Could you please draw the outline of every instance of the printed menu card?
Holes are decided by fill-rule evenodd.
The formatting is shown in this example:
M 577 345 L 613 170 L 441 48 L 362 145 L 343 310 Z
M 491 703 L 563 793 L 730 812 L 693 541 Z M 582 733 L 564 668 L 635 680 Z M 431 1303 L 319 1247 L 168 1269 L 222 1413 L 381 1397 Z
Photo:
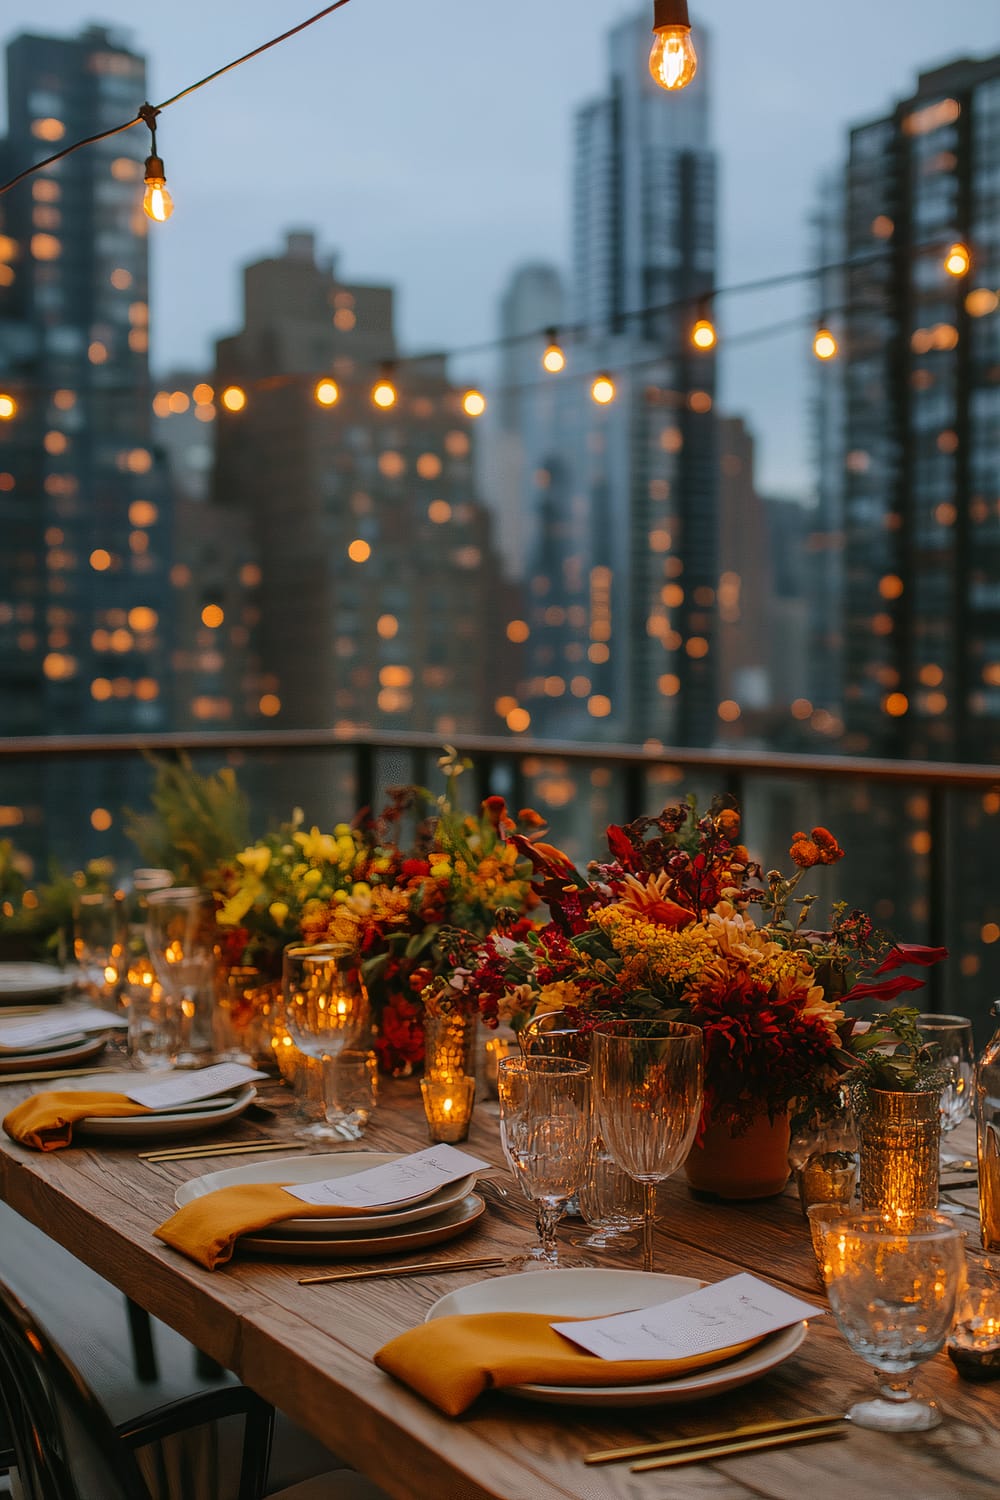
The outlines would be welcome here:
M 389 1163 L 326 1181 L 286 1187 L 286 1191 L 308 1204 L 365 1209 L 416 1202 L 431 1196 L 441 1188 L 479 1170 L 490 1170 L 490 1164 L 446 1144 L 439 1144 Z

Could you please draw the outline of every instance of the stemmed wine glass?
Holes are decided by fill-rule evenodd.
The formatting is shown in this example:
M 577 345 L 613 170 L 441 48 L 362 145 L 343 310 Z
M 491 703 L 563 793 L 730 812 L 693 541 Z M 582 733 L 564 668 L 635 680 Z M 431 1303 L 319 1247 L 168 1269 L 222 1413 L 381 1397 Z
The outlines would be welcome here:
M 214 1006 L 215 942 L 217 932 L 212 897 L 194 887 L 172 888 L 150 891 L 147 900 L 145 934 L 149 955 L 172 1012 L 175 1052 L 172 1059 L 175 1067 L 199 1067 L 213 1057 L 212 1015 Z
M 963 1016 L 944 1014 L 919 1014 L 915 1021 L 925 1043 L 936 1046 L 942 1062 L 950 1071 L 949 1080 L 942 1092 L 940 1104 L 942 1137 L 948 1134 L 971 1115 L 973 1100 L 973 1080 L 975 1057 L 972 1020 Z M 956 1164 L 964 1159 L 948 1154 L 942 1141 L 941 1166 Z
M 289 946 L 283 954 L 283 990 L 284 1022 L 294 1044 L 309 1059 L 315 1059 L 327 1071 L 345 1049 L 356 1046 L 365 1034 L 369 1014 L 367 993 L 361 974 L 359 952 L 350 944 L 328 943 L 324 944 Z M 324 1112 L 325 1118 L 299 1128 L 295 1135 L 306 1140 L 343 1141 L 347 1111 L 340 1111 L 331 1099 Z
M 590 1068 L 586 1063 L 562 1057 L 511 1057 L 501 1060 L 498 1069 L 501 1143 L 508 1163 L 525 1196 L 536 1205 L 539 1245 L 527 1253 L 527 1258 L 549 1267 L 560 1266 L 555 1234 L 557 1221 L 584 1175 L 591 1138 Z
M 948 1217 L 927 1211 L 907 1217 L 898 1223 L 881 1214 L 856 1214 L 836 1221 L 822 1231 L 823 1267 L 830 1304 L 837 1323 L 850 1348 L 878 1371 L 879 1396 L 853 1405 L 847 1415 L 856 1425 L 891 1432 L 925 1431 L 940 1424 L 942 1414 L 934 1404 L 915 1398 L 909 1385 L 912 1371 L 942 1348 L 953 1324 L 957 1296 L 965 1283 L 963 1234 Z
M 598 1023 L 592 1035 L 596 1111 L 599 1130 L 613 1157 L 627 1173 L 645 1186 L 645 1208 L 643 1242 L 643 1270 L 654 1270 L 654 1238 L 657 1183 L 668 1179 L 686 1158 L 692 1144 L 703 1107 L 703 1042 L 701 1029 L 682 1023 L 654 1020 L 619 1020 Z
M 541 1056 L 566 1057 L 589 1063 L 591 1054 L 590 1033 L 582 1030 L 578 1022 L 568 1011 L 554 1011 L 541 1014 L 528 1021 L 516 1034 L 522 1056 Z

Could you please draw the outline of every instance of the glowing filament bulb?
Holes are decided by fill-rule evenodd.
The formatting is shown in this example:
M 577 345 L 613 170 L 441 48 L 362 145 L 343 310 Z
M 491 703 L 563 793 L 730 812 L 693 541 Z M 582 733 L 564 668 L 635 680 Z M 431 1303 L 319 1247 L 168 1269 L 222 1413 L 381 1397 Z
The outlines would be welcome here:
M 17 410 L 17 403 L 14 397 L 6 393 L 0 393 L 0 420 L 9 420 L 15 417 Z
M 340 392 L 336 382 L 325 378 L 316 385 L 314 395 L 318 404 L 328 407 L 334 405 L 338 401 Z
M 813 340 L 813 351 L 816 358 L 822 361 L 832 360 L 837 355 L 839 347 L 836 338 L 830 330 L 821 326 L 817 331 Z
M 392 381 L 383 376 L 372 388 L 371 399 L 376 406 L 384 410 L 390 409 L 395 403 L 397 399 L 397 390 Z
M 465 394 L 463 400 L 463 409 L 468 416 L 476 418 L 484 414 L 487 407 L 487 401 L 481 392 L 475 389 L 470 389 Z
M 609 375 L 601 373 L 595 378 L 591 387 L 591 395 L 594 402 L 601 405 L 607 405 L 614 401 L 616 393 L 616 388 L 614 382 Z
M 558 343 L 557 332 L 555 328 L 546 329 L 546 336 L 547 344 L 542 356 L 542 366 L 549 373 L 559 373 L 565 368 L 566 360 L 564 352 Z
M 150 155 L 145 162 L 143 209 L 147 216 L 156 222 L 165 222 L 173 213 L 173 201 L 165 182 L 165 174 L 162 161 L 157 155 Z
M 717 331 L 709 318 L 700 318 L 692 327 L 691 340 L 695 347 L 701 350 L 706 351 L 714 347 L 717 342 Z
M 649 59 L 650 74 L 658 86 L 669 91 L 676 91 L 687 87 L 695 76 L 697 68 L 697 55 L 692 41 L 687 0 L 655 0 L 654 25 L 654 40 Z
M 948 274 L 956 278 L 960 278 L 966 275 L 971 267 L 971 255 L 967 246 L 960 242 L 952 245 L 945 258 L 944 267 Z

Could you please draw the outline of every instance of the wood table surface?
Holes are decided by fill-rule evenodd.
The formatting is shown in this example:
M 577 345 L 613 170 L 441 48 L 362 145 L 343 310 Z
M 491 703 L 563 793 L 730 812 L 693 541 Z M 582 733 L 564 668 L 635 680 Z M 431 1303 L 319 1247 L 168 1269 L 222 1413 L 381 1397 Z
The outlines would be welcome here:
M 0 1136 L 0 1194 L 15 1210 L 144 1307 L 185 1336 L 400 1500 L 650 1500 L 654 1497 L 771 1497 L 775 1500 L 844 1500 L 872 1496 L 940 1500 L 1000 1493 L 1000 1386 L 962 1382 L 944 1352 L 921 1368 L 917 1385 L 938 1399 L 946 1420 L 934 1433 L 894 1437 L 853 1428 L 845 1438 L 644 1474 L 630 1474 L 627 1463 L 585 1468 L 582 1455 L 594 1450 L 673 1436 L 693 1436 L 754 1421 L 838 1412 L 873 1390 L 873 1372 L 850 1352 L 829 1316 L 812 1321 L 803 1347 L 775 1371 L 740 1390 L 699 1403 L 619 1411 L 538 1405 L 490 1394 L 462 1419 L 450 1421 L 375 1367 L 371 1355 L 388 1339 L 419 1322 L 437 1298 L 490 1272 L 300 1287 L 298 1277 L 322 1271 L 324 1263 L 242 1257 L 211 1274 L 154 1240 L 151 1231 L 172 1211 L 175 1188 L 185 1179 L 261 1157 L 150 1164 L 137 1159 L 143 1145 L 89 1144 L 41 1155 Z M 822 1305 L 807 1230 L 793 1192 L 762 1203 L 729 1205 L 696 1200 L 678 1179 L 662 1191 L 657 1269 L 712 1280 L 746 1269 Z M 411 1259 L 517 1253 L 534 1240 L 533 1219 L 512 1183 L 510 1200 L 499 1204 L 488 1194 L 488 1211 L 464 1237 Z M 418 1149 L 428 1143 L 416 1083 L 384 1083 L 380 1103 L 362 1145 L 373 1150 Z M 288 1091 L 276 1082 L 262 1085 L 261 1099 L 274 1118 L 230 1123 L 208 1141 L 293 1140 Z M 478 1105 L 467 1149 L 501 1164 L 495 1105 Z M 0 1080 L 0 1114 L 32 1090 Z M 638 1251 L 594 1257 L 595 1263 L 637 1269 Z M 559 1231 L 563 1243 L 580 1228 L 572 1222 Z M 975 1220 L 959 1219 L 977 1244 Z

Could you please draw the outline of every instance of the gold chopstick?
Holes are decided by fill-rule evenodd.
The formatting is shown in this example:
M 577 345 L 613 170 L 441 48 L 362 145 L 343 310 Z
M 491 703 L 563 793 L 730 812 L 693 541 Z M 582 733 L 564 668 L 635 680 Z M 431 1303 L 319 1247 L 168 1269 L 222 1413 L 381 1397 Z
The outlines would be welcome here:
M 452 1261 L 421 1262 L 403 1266 L 371 1268 L 359 1271 L 345 1271 L 298 1279 L 298 1284 L 304 1286 L 351 1280 L 385 1277 L 402 1277 L 440 1272 L 444 1273 L 504 1266 L 507 1258 L 494 1256 Z
M 189 1159 L 214 1156 L 245 1154 L 258 1154 L 277 1151 L 294 1152 L 303 1148 L 285 1142 L 281 1143 L 223 1144 L 160 1150 L 139 1154 L 139 1159 L 154 1162 Z
M 668 1440 L 594 1452 L 585 1456 L 585 1464 L 598 1464 L 642 1458 L 650 1456 L 683 1451 L 693 1447 L 800 1430 L 809 1427 L 839 1422 L 845 1420 L 837 1413 L 753 1424 L 691 1438 Z
M 712 1446 L 701 1446 L 691 1450 L 648 1459 L 630 1466 L 630 1472 L 637 1473 L 679 1466 L 689 1463 L 730 1456 L 830 1437 L 840 1438 L 848 1435 L 844 1417 L 840 1417 L 825 1425 L 814 1425 L 800 1430 L 757 1437 L 720 1442 Z
M 86 1068 L 68 1069 L 55 1069 L 51 1070 L 13 1073 L 0 1073 L 0 1086 L 15 1083 L 54 1080 L 65 1078 L 90 1076 L 105 1073 L 121 1072 L 120 1068 L 91 1066 Z

